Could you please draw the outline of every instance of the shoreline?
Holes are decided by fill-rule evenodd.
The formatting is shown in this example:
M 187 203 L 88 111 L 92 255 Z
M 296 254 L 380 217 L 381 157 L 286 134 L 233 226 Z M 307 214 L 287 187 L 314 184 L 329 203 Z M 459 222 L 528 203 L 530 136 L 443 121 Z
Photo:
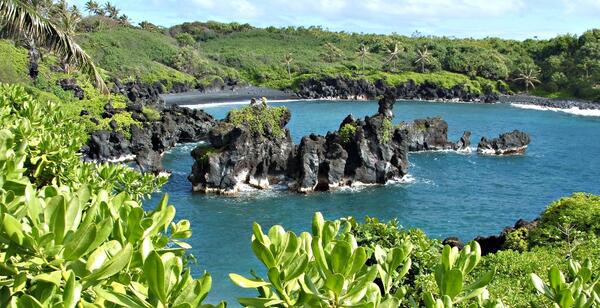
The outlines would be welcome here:
M 164 94 L 160 96 L 165 102 L 166 106 L 178 105 L 192 108 L 196 106 L 208 105 L 212 106 L 229 105 L 237 105 L 247 103 L 253 98 L 265 97 L 269 101 L 310 101 L 319 100 L 342 101 L 353 100 L 333 97 L 326 97 L 315 99 L 308 99 L 300 97 L 296 93 L 268 88 L 252 86 L 222 90 L 202 92 L 197 90 L 193 91 L 174 94 Z M 556 99 L 520 94 L 514 95 L 501 95 L 495 103 L 504 104 L 508 104 L 517 108 L 550 111 L 555 111 L 564 112 L 576 115 L 587 115 L 600 116 L 600 102 L 596 102 L 574 99 Z M 408 101 L 453 103 L 476 104 L 491 104 L 480 101 L 463 101 L 456 99 L 444 100 L 440 99 L 436 100 L 415 99 L 405 98 L 398 98 L 397 101 Z M 358 97 L 354 100 L 366 101 L 367 99 L 363 97 Z

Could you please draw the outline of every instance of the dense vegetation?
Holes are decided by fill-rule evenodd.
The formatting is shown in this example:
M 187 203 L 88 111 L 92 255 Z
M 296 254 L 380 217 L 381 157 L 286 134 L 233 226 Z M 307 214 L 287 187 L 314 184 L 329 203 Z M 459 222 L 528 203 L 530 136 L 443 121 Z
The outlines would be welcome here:
M 438 37 L 363 34 L 326 31 L 318 27 L 302 28 L 254 28 L 248 25 L 193 22 L 166 29 L 155 27 L 150 31 L 119 25 L 86 33 L 79 38 L 81 42 L 99 62 L 101 66 L 122 76 L 140 73 L 143 80 L 171 79 L 176 76 L 167 72 L 165 67 L 173 68 L 188 75 L 183 80 L 193 77 L 198 84 L 205 86 L 222 84 L 230 80 L 278 88 L 293 88 L 301 81 L 311 77 L 328 76 L 345 76 L 353 78 L 363 78 L 373 81 L 382 79 L 393 85 L 412 79 L 418 83 L 429 81 L 449 87 L 459 84 L 465 84 L 474 91 L 484 91 L 487 87 L 495 90 L 520 92 L 535 87 L 534 94 L 555 97 L 577 97 L 591 99 L 600 99 L 600 30 L 591 30 L 579 36 L 565 35 L 548 40 L 532 40 L 520 41 L 489 38 L 479 40 Z
M 91 131 L 108 127 L 108 121 L 100 117 L 106 102 L 123 109 L 127 99 L 121 95 L 106 96 L 99 92 L 87 77 L 69 68 L 65 60 L 49 54 L 40 59 L 36 79 L 28 78 L 28 51 L 5 40 L 0 42 L 0 82 L 21 84 L 0 86 L 0 307 L 200 307 L 211 287 L 211 276 L 192 277 L 186 240 L 193 234 L 188 220 L 174 221 L 176 209 L 165 196 L 155 209 L 145 210 L 141 203 L 164 184 L 166 179 L 138 172 L 126 166 L 82 162 L 78 152 Z M 351 218 L 327 221 L 317 212 L 310 231 L 297 235 L 275 225 L 265 234 L 257 223 L 252 230 L 251 248 L 265 268 L 262 276 L 252 272 L 251 278 L 231 273 L 232 281 L 243 288 L 257 289 L 257 296 L 239 299 L 240 304 L 257 307 L 289 307 L 303 304 L 313 307 L 414 307 L 486 307 L 521 306 L 590 307 L 600 305 L 600 249 L 600 196 L 578 193 L 549 205 L 534 229 L 520 228 L 507 233 L 504 250 L 482 257 L 479 245 L 473 241 L 459 251 L 427 237 L 421 230 L 401 230 L 395 221 L 384 223 L 369 217 L 363 223 Z M 164 29 L 145 22 L 133 28 L 110 2 L 102 9 L 90 1 L 88 10 L 97 16 L 85 18 L 78 27 L 82 33 L 78 38 L 108 76 L 160 83 L 168 89 L 176 83 L 205 86 L 234 81 L 284 88 L 310 77 L 339 75 L 372 80 L 382 79 L 390 83 L 431 81 L 448 87 L 463 83 L 475 91 L 508 87 L 517 91 L 541 83 L 541 94 L 598 99 L 600 32 L 593 29 L 580 37 L 562 36 L 551 40 L 522 42 L 493 39 L 480 40 L 331 33 L 318 28 L 257 29 L 245 24 L 191 23 Z M 258 134 L 281 134 L 280 121 L 287 118 L 287 109 L 254 107 L 263 113 L 257 118 L 250 108 L 232 112 L 229 120 L 236 125 L 249 125 Z M 72 77 L 86 92 L 82 100 L 57 85 L 59 80 Z M 126 111 L 114 118 L 122 131 L 137 123 Z M 146 108 L 143 113 L 154 120 L 161 116 L 156 110 Z M 350 125 L 343 128 L 344 138 L 350 138 L 356 129 Z M 79 116 L 83 108 L 90 114 Z

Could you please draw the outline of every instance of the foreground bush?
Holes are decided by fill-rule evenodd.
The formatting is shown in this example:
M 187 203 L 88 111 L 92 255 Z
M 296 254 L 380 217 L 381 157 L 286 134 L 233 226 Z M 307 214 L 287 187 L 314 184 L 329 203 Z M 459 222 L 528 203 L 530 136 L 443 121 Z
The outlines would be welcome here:
M 22 88 L 2 85 L 0 89 L 0 221 L 0 306 L 25 307 L 125 306 L 130 307 L 198 307 L 210 289 L 211 279 L 207 273 L 199 281 L 191 278 L 184 251 L 190 246 L 181 240 L 192 236 L 188 220 L 174 221 L 175 209 L 164 197 L 155 210 L 145 212 L 138 201 L 158 188 L 165 181 L 149 175 L 144 176 L 124 166 L 97 165 L 81 162 L 76 154 L 79 135 L 76 123 L 62 115 L 53 104 L 34 101 Z

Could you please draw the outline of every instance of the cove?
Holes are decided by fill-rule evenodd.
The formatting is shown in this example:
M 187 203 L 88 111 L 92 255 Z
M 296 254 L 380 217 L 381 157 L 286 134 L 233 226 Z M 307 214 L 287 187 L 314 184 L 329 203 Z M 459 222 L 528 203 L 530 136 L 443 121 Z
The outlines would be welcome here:
M 194 247 L 189 251 L 198 259 L 198 265 L 192 265 L 196 276 L 206 269 L 213 277 L 213 287 L 209 297 L 209 303 L 223 299 L 233 306 L 237 305 L 236 297 L 254 293 L 234 286 L 226 275 L 231 272 L 247 275 L 251 269 L 261 269 L 250 248 L 251 225 L 256 220 L 266 229 L 275 224 L 281 224 L 287 229 L 299 232 L 307 230 L 314 211 L 320 211 L 329 219 L 351 216 L 361 219 L 365 216 L 377 217 L 383 220 L 397 218 L 403 227 L 423 229 L 429 236 L 442 239 L 453 235 L 467 241 L 478 235 L 496 234 L 504 227 L 513 224 L 518 218 L 533 219 L 553 200 L 577 191 L 600 194 L 600 144 L 597 139 L 600 132 L 600 118 L 579 116 L 545 111 L 519 109 L 506 104 L 473 104 L 400 101 L 394 105 L 395 123 L 430 116 L 441 116 L 449 123 L 449 140 L 457 140 L 464 130 L 471 130 L 474 145 L 483 136 L 494 137 L 503 132 L 519 129 L 529 133 L 532 141 L 525 156 L 494 157 L 446 152 L 417 153 L 409 155 L 410 165 L 407 183 L 305 195 L 281 191 L 250 192 L 240 197 L 207 196 L 191 193 L 191 185 L 186 178 L 191 170 L 193 145 L 180 145 L 163 156 L 164 167 L 173 171 L 173 175 L 162 191 L 170 195 L 170 203 L 177 207 L 177 219 L 189 219 L 195 232 L 188 242 Z M 377 102 L 323 101 L 272 102 L 272 106 L 288 106 L 293 116 L 288 126 L 296 143 L 304 135 L 312 133 L 324 134 L 328 131 L 336 129 L 343 118 L 351 112 L 357 118 L 377 112 Z M 240 105 L 201 106 L 216 118 L 223 118 L 230 109 Z M 147 206 L 154 206 L 157 201 L 157 195 Z

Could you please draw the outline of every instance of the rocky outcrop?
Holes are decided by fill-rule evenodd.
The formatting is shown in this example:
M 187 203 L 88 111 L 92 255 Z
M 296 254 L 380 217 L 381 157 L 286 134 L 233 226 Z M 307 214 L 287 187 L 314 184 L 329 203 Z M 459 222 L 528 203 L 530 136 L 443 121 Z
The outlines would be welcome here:
M 211 146 L 201 146 L 191 152 L 195 160 L 191 174 L 188 178 L 192 184 L 194 191 L 208 193 L 233 194 L 238 192 L 248 185 L 258 188 L 267 188 L 274 182 L 280 181 L 286 178 L 290 170 L 290 162 L 295 150 L 289 131 L 285 128 L 291 116 L 289 112 L 281 117 L 279 128 L 283 130 L 283 134 L 279 136 L 275 134 L 261 133 L 254 131 L 247 126 L 241 125 L 236 126 L 226 121 L 219 122 L 210 132 L 208 139 Z M 259 105 L 251 108 L 266 108 Z
M 238 192 L 246 185 L 263 189 L 269 187 L 271 183 L 284 181 L 289 188 L 301 192 L 306 192 L 327 190 L 337 187 L 365 184 L 384 184 L 391 180 L 402 178 L 407 173 L 408 163 L 408 146 L 405 132 L 392 126 L 394 94 L 388 91 L 380 101 L 378 114 L 355 121 L 350 115 L 340 124 L 340 131 L 329 133 L 325 136 L 311 135 L 303 138 L 298 146 L 292 143 L 289 131 L 285 128 L 290 116 L 289 112 L 283 114 L 278 128 L 285 132 L 278 137 L 272 133 L 256 133 L 251 130 L 257 123 L 243 123 L 237 126 L 227 121 L 221 122 L 212 129 L 209 134 L 210 147 L 198 147 L 191 153 L 195 160 L 189 179 L 195 191 L 230 194 Z M 253 107 L 258 112 L 263 112 L 261 104 Z M 340 133 L 342 127 L 350 127 L 346 133 Z M 251 118 L 260 118 L 259 114 Z
M 147 107 L 151 107 L 158 110 L 162 110 L 165 106 L 165 103 L 161 95 L 168 93 L 183 93 L 192 90 L 192 87 L 185 83 L 179 82 L 172 82 L 170 85 L 170 90 L 166 92 L 166 81 L 159 81 L 151 84 L 140 81 L 141 80 L 128 81 L 124 83 L 117 78 L 112 79 L 113 85 L 111 92 L 114 94 L 119 93 L 127 97 L 131 102 L 141 104 Z
M 482 94 L 468 91 L 466 87 L 459 85 L 449 88 L 444 88 L 435 83 L 427 82 L 417 84 L 411 80 L 396 86 L 390 86 L 382 80 L 372 83 L 363 79 L 355 79 L 343 77 L 325 77 L 318 79 L 309 79 L 300 83 L 297 91 L 298 97 L 314 99 L 320 98 L 337 99 L 374 99 L 390 89 L 398 99 L 436 100 L 445 101 L 488 102 L 496 102 L 498 99 L 498 95 L 490 91 Z
M 88 142 L 81 150 L 85 160 L 93 160 L 102 162 L 111 161 L 126 161 L 135 160 L 143 171 L 154 172 L 161 172 L 160 155 L 174 146 L 178 143 L 195 142 L 206 140 L 210 130 L 215 124 L 215 120 L 208 114 L 200 110 L 180 107 L 175 105 L 163 110 L 160 114 L 160 119 L 152 121 L 141 117 L 141 126 L 133 125 L 127 128 L 131 135 L 129 139 L 125 137 L 118 127 L 113 127 L 113 131 L 100 130 L 92 133 Z M 105 108 L 105 114 L 110 115 L 125 111 L 113 108 L 108 104 Z M 143 115 L 136 105 L 128 106 L 127 109 L 133 116 L 137 114 Z M 118 125 L 115 121 L 113 126 Z
M 502 232 L 498 235 L 486 236 L 477 236 L 474 240 L 478 242 L 481 248 L 482 254 L 484 256 L 491 253 L 495 253 L 501 250 L 507 249 L 506 245 L 507 239 L 507 235 L 512 232 L 519 229 L 526 229 L 528 233 L 537 228 L 539 220 L 528 221 L 523 219 L 519 219 L 514 226 L 504 228 Z
M 399 126 L 407 135 L 409 151 L 413 152 L 426 151 L 452 150 L 457 151 L 470 151 L 470 140 L 471 134 L 469 131 L 465 131 L 460 139 L 456 142 L 452 142 L 448 140 L 448 123 L 439 117 L 434 118 L 418 119 L 407 123 L 403 122 Z
M 84 98 L 85 94 L 84 90 L 79 86 L 74 78 L 68 78 L 64 79 L 57 80 L 57 84 L 64 90 L 73 92 L 74 97 L 79 98 L 77 99 L 82 100 Z
M 516 130 L 512 132 L 501 134 L 498 138 L 490 139 L 483 137 L 478 145 L 477 152 L 481 154 L 490 155 L 501 155 L 524 154 L 530 142 L 530 136 L 524 132 Z

